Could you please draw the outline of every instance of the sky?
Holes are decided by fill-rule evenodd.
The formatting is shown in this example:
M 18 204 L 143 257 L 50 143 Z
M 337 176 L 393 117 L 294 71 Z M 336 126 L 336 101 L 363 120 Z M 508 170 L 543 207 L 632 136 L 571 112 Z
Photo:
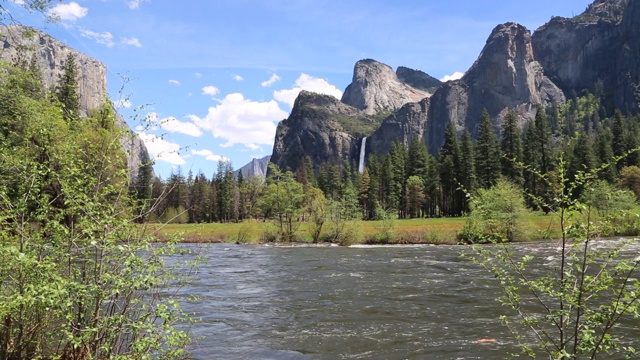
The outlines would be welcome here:
M 402 66 L 420 70 L 442 80 L 458 79 L 476 60 L 493 28 L 505 22 L 518 22 L 533 31 L 554 16 L 572 17 L 585 10 L 591 0 L 549 0 L 523 1 L 491 0 L 195 0 L 86 0 L 53 2 L 49 14 L 58 17 L 54 23 L 44 21 L 43 14 L 26 12 L 18 5 L 24 0 L 5 0 L 0 4 L 21 23 L 44 31 L 64 43 L 103 62 L 107 66 L 108 94 L 131 128 L 138 133 L 155 159 L 155 173 L 165 179 L 173 172 L 202 172 L 209 178 L 214 174 L 219 160 L 231 161 L 236 170 L 254 158 L 271 155 L 277 123 L 288 117 L 297 95 L 303 89 L 340 97 L 351 80 L 354 65 L 359 59 L 371 58 L 395 68 Z

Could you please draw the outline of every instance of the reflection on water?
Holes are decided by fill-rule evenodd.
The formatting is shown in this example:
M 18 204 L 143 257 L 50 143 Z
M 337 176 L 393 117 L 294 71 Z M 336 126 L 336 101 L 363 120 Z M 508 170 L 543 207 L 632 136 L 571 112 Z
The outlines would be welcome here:
M 504 359 L 507 353 L 515 350 L 509 332 L 498 320 L 498 315 L 508 311 L 493 300 L 500 294 L 494 278 L 459 256 L 462 251 L 471 251 L 466 247 L 447 246 L 365 247 L 285 247 L 215 244 L 211 245 L 185 245 L 206 258 L 190 284 L 183 288 L 181 301 L 187 312 L 195 312 L 202 322 L 192 325 L 194 336 L 201 337 L 194 350 L 194 359 Z M 554 243 L 516 245 L 547 264 L 555 261 L 558 251 Z M 496 338 L 496 343 L 477 343 L 481 338 Z M 197 295 L 198 301 L 188 301 L 186 295 Z M 615 246 L 615 241 L 608 241 L 606 246 Z M 635 245 L 630 251 L 639 252 Z

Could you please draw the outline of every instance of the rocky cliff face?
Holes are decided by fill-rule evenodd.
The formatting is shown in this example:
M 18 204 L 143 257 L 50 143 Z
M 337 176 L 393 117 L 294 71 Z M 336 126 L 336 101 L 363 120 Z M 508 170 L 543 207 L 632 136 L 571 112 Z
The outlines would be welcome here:
M 352 82 L 346 89 L 342 98 L 342 102 L 361 110 L 368 115 L 374 115 L 383 112 L 392 112 L 399 109 L 404 105 L 411 102 L 417 102 L 432 95 L 426 90 L 417 89 L 401 81 L 393 70 L 389 66 L 370 59 L 366 59 L 357 62 L 354 68 L 354 72 Z M 402 71 L 403 74 L 408 74 L 411 79 L 418 77 L 413 73 Z
M 420 70 L 411 69 L 406 67 L 400 66 L 396 71 L 396 75 L 400 81 L 412 87 L 417 89 L 426 91 L 431 94 L 432 94 L 442 85 L 441 81 Z
M 236 177 L 240 172 L 244 178 L 259 177 L 263 180 L 266 179 L 268 163 L 269 163 L 271 156 L 266 156 L 259 159 L 254 158 L 248 163 L 236 171 Z
M 566 18 L 556 17 L 536 31 L 533 36 L 533 46 L 536 57 L 552 80 L 568 94 L 579 93 L 584 89 L 604 95 L 610 107 L 637 113 L 640 111 L 640 96 L 638 89 L 640 82 L 640 3 L 635 0 L 597 0 L 582 14 L 570 19 Z
M 296 100 L 290 116 L 278 124 L 271 161 L 283 169 L 296 170 L 303 161 L 305 156 L 309 156 L 316 167 L 325 162 L 339 164 L 345 159 L 355 159 L 359 136 L 348 129 L 364 127 L 374 124 L 362 111 L 343 103 L 331 96 L 317 94 L 303 90 Z
M 444 130 L 448 121 L 454 121 L 458 131 L 462 132 L 466 127 L 474 137 L 477 132 L 482 112 L 485 108 L 492 118 L 496 130 L 500 128 L 504 116 L 509 109 L 513 109 L 523 122 L 534 118 L 537 105 L 547 106 L 554 103 L 563 103 L 565 99 L 563 92 L 545 75 L 542 66 L 535 60 L 530 32 L 522 26 L 514 23 L 508 23 L 498 26 L 494 29 L 478 59 L 460 80 L 449 82 L 441 86 L 432 97 L 429 112 L 428 130 L 425 139 L 431 152 L 435 153 L 444 142 Z
M 428 121 L 428 112 L 430 105 L 430 98 L 425 98 L 419 102 L 406 104 L 399 110 L 385 119 L 378 130 L 367 139 L 366 146 L 366 154 L 368 155 L 372 153 L 380 155 L 388 153 L 391 149 L 393 142 L 398 141 L 408 147 L 412 141 L 416 140 L 421 141 L 426 133 Z
M 0 60 L 11 62 L 20 61 L 30 62 L 33 56 L 37 57 L 36 62 L 42 71 L 44 85 L 50 88 L 54 88 L 63 72 L 64 63 L 69 54 L 74 54 L 77 66 L 80 110 L 82 115 L 86 115 L 93 109 L 100 107 L 108 98 L 106 91 L 106 66 L 99 61 L 71 48 L 42 32 L 31 28 L 15 25 L 0 27 L 0 43 L 2 47 L 0 51 Z M 129 130 L 129 135 L 121 140 L 124 149 L 128 155 L 128 164 L 132 180 L 136 178 L 140 165 L 144 162 L 149 161 L 149 156 L 146 147 L 140 138 L 130 131 L 125 121 L 119 115 L 117 120 L 121 127 Z

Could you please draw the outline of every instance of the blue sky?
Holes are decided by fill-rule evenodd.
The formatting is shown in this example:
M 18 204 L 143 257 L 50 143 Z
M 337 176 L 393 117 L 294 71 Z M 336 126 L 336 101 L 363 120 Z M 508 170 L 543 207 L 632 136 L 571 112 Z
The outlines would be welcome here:
M 533 31 L 554 16 L 568 17 L 582 13 L 591 0 L 488 1 L 466 0 L 366 0 L 84 0 L 54 2 L 52 12 L 60 18 L 56 23 L 45 23 L 41 14 L 28 14 L 13 3 L 6 6 L 22 23 L 41 29 L 74 48 L 102 61 L 108 68 L 109 94 L 133 129 L 139 132 L 156 159 L 155 172 L 164 178 L 180 166 L 182 173 L 203 171 L 209 178 L 214 173 L 219 159 L 229 159 L 237 169 L 253 158 L 271 154 L 277 122 L 287 117 L 297 94 L 302 88 L 339 97 L 350 82 L 355 61 L 370 57 L 393 67 L 404 66 L 424 71 L 440 79 L 465 72 L 475 61 L 493 28 L 504 22 L 518 22 Z M 140 122 L 142 118 L 150 120 L 144 128 Z

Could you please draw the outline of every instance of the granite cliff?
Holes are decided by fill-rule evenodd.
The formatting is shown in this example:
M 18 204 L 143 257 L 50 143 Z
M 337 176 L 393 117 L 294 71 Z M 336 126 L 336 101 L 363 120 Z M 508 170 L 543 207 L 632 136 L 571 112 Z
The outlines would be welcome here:
M 428 90 L 415 88 L 401 80 L 391 67 L 371 59 L 366 59 L 357 62 L 354 68 L 354 72 L 352 82 L 346 89 L 342 98 L 342 102 L 361 110 L 368 115 L 375 115 L 384 112 L 392 112 L 398 110 L 405 104 L 411 102 L 417 102 L 432 95 Z M 417 82 L 418 75 L 409 69 L 400 71 L 406 77 Z
M 443 142 L 445 127 L 452 121 L 460 135 L 466 128 L 475 137 L 484 108 L 489 112 L 496 132 L 500 129 L 504 117 L 509 110 L 514 111 L 521 126 L 534 118 L 537 107 L 564 103 L 567 98 L 586 89 L 604 97 L 610 109 L 617 108 L 625 112 L 640 113 L 640 0 L 596 0 L 581 14 L 571 19 L 555 17 L 532 34 L 527 28 L 515 23 L 499 24 L 492 32 L 476 61 L 461 79 L 443 84 L 421 71 L 401 67 L 394 73 L 390 67 L 371 59 L 357 61 L 351 83 L 340 100 L 303 92 L 290 117 L 278 126 L 272 161 L 295 171 L 301 159 L 310 155 L 316 166 L 323 162 L 358 161 L 363 137 L 367 136 L 366 153 L 386 154 L 395 140 L 408 145 L 415 139 L 424 140 L 432 154 L 436 154 Z M 352 124 L 348 128 L 339 124 Z
M 264 181 L 266 179 L 268 163 L 269 163 L 271 156 L 266 156 L 259 159 L 255 158 L 245 165 L 239 169 L 235 171 L 236 175 L 241 174 L 245 180 L 252 177 L 259 177 Z
M 533 47 L 535 55 L 549 76 L 567 95 L 578 94 L 585 89 L 605 97 L 609 110 L 616 108 L 625 112 L 640 113 L 640 2 L 636 0 L 595 0 L 584 13 L 572 18 L 555 17 L 548 23 L 536 30 L 533 36 Z
M 524 123 L 534 118 L 537 105 L 545 106 L 562 103 L 566 100 L 563 92 L 545 75 L 542 66 L 535 60 L 530 31 L 518 24 L 508 23 L 498 26 L 493 30 L 477 60 L 460 80 L 444 83 L 432 97 L 429 112 L 428 128 L 425 139 L 431 152 L 435 153 L 444 142 L 444 131 L 448 122 L 453 121 L 459 133 L 467 128 L 474 137 L 477 132 L 483 109 L 488 111 L 494 123 L 494 127 L 498 130 L 507 111 L 512 108 Z
M 63 72 L 64 63 L 70 53 L 74 55 L 77 66 L 79 99 L 81 115 L 87 115 L 91 110 L 99 108 L 104 102 L 109 100 L 107 93 L 106 66 L 101 62 L 65 45 L 61 42 L 42 32 L 32 28 L 16 25 L 0 26 L 0 60 L 11 62 L 20 61 L 30 62 L 33 56 L 42 73 L 42 79 L 47 89 L 55 86 Z M 128 135 L 121 139 L 122 145 L 128 156 L 128 166 L 130 171 L 131 179 L 135 179 L 141 164 L 149 160 L 148 152 L 143 142 L 135 133 L 131 132 L 124 119 L 117 115 L 117 121 L 121 127 L 128 130 Z

